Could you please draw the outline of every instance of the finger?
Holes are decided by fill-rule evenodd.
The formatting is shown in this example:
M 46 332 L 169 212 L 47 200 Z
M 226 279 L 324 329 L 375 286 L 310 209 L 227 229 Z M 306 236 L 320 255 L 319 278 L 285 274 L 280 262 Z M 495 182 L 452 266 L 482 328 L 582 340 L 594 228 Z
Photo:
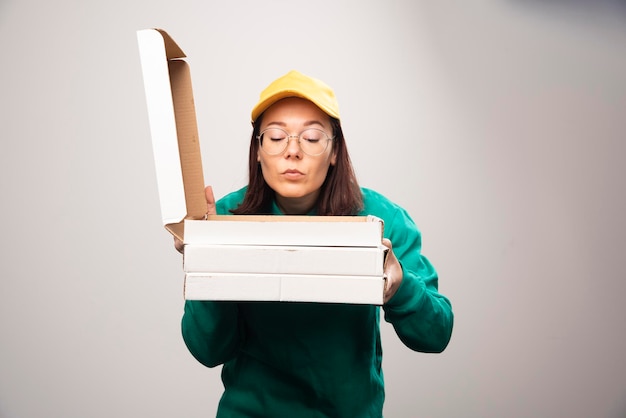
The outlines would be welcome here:
M 393 251 L 392 248 L 392 244 L 390 240 L 386 238 L 383 238 L 382 241 L 383 246 L 384 246 L 389 249 L 388 250 L 385 255 L 384 264 L 384 268 L 386 269 L 389 264 L 389 259 L 393 257 L 394 257 Z
M 213 192 L 212 187 L 213 186 L 206 186 L 205 191 L 205 197 L 207 204 L 207 214 L 210 215 L 216 214 L 216 203 Z
M 398 285 L 397 281 L 398 279 L 397 275 L 390 271 L 386 271 L 385 276 L 384 293 L 383 302 L 386 303 L 394 296 L 397 290 Z
M 400 286 L 403 276 L 402 268 L 393 251 L 391 248 L 391 242 L 385 238 L 382 243 L 389 248 L 389 250 L 386 255 L 384 265 L 384 275 L 385 279 L 384 290 L 384 303 L 387 303 L 395 294 Z
M 383 299 L 383 303 L 387 303 L 387 301 L 391 298 L 390 291 L 390 278 L 388 274 L 384 274 L 384 284 Z

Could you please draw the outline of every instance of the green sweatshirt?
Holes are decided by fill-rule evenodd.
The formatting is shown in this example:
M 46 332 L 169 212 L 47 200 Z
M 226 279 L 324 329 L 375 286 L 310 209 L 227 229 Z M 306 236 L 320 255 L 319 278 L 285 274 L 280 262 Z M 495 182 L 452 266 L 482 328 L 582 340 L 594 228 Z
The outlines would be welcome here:
M 217 417 L 268 417 L 275 418 L 340 417 L 353 418 L 382 416 L 384 397 L 384 381 L 381 367 L 382 353 L 379 324 L 380 306 L 367 305 L 269 302 L 226 302 L 186 301 L 182 324 L 183 339 L 192 355 L 205 366 L 212 367 L 223 364 L 222 379 L 225 389 L 218 407 Z M 391 240 L 394 252 L 403 268 L 403 279 L 397 293 L 383 307 L 384 319 L 392 324 L 400 340 L 412 350 L 423 352 L 442 352 L 447 345 L 452 333 L 453 315 L 449 300 L 438 292 L 438 276 L 427 259 L 421 255 L 421 238 L 420 233 L 406 211 L 375 191 L 363 189 L 364 209 L 359 215 L 374 215 L 384 220 L 384 235 Z M 242 201 L 245 192 L 245 187 L 217 201 L 217 214 L 227 214 Z M 273 213 L 281 215 L 279 208 L 274 204 Z

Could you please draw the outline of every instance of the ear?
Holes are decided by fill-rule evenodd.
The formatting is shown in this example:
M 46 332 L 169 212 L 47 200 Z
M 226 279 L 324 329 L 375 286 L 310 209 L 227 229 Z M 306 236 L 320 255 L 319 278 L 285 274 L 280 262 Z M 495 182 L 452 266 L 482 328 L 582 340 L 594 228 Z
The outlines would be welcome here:
M 338 150 L 334 149 L 332 155 L 331 154 L 330 164 L 331 166 L 335 166 L 336 165 L 337 155 L 337 151 Z

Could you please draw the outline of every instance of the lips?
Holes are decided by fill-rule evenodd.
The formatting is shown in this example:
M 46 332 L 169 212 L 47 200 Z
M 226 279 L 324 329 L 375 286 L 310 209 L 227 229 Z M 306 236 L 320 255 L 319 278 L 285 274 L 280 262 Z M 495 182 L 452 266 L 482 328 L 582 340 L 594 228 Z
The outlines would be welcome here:
M 288 169 L 283 172 L 283 174 L 300 175 L 304 174 L 298 170 L 294 169 Z
M 302 179 L 304 176 L 304 174 L 298 170 L 294 169 L 289 169 L 282 172 L 283 179 L 284 178 L 291 181 L 296 181 Z

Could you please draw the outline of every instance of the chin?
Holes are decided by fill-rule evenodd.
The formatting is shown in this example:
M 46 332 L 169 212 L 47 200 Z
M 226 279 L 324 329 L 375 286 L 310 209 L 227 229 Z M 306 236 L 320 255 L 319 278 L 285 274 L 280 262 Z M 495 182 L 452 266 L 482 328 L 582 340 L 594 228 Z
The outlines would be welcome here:
M 281 190 L 276 190 L 276 194 L 284 198 L 292 198 L 294 199 L 306 197 L 309 193 L 308 193 L 304 191 Z
M 293 185 L 284 185 L 274 188 L 276 194 L 284 198 L 293 198 L 295 199 L 300 198 L 304 198 L 311 195 L 316 190 L 311 190 L 303 187 L 299 185 L 291 184 Z

